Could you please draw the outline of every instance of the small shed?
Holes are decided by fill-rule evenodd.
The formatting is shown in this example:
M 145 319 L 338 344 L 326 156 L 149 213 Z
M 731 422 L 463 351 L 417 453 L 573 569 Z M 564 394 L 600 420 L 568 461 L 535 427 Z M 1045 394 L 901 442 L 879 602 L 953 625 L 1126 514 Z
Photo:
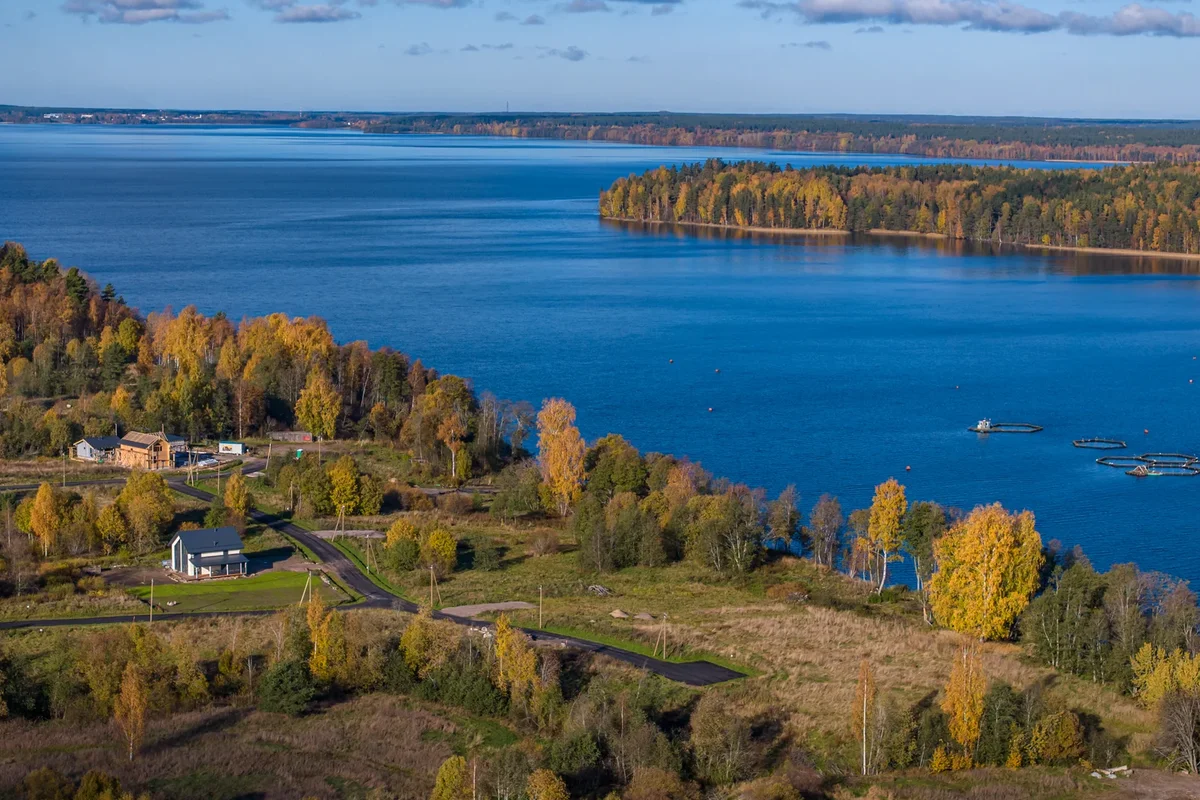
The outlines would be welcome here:
M 115 436 L 105 436 L 101 437 L 86 437 L 73 444 L 74 459 L 78 460 L 101 463 L 114 459 L 120 444 L 120 439 Z
M 218 444 L 218 453 L 222 454 L 245 455 L 247 449 L 245 444 L 241 442 L 231 441 L 220 441 Z
M 242 552 L 243 544 L 236 530 L 231 527 L 216 528 L 187 531 L 181 531 L 170 541 L 171 556 L 170 563 L 172 571 L 196 578 L 246 574 L 248 560 Z

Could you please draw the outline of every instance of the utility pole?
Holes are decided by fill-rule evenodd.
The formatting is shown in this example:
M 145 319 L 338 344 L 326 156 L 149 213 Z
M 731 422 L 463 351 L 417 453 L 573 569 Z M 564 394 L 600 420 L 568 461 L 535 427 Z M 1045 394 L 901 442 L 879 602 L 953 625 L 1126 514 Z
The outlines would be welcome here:
M 539 629 L 543 629 L 543 587 L 539 584 Z
M 153 620 L 154 598 L 154 580 L 155 579 L 151 578 L 150 601 L 150 622 L 154 621 Z
M 66 486 L 67 459 L 67 450 L 68 449 L 64 448 L 63 455 L 63 471 L 62 486 L 65 490 Z

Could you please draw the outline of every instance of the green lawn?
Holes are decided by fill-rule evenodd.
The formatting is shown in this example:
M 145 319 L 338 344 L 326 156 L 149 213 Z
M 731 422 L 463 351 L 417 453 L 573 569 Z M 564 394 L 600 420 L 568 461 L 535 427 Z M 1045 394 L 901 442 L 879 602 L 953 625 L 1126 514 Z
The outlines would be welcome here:
M 170 583 L 154 586 L 154 601 L 156 608 L 165 613 L 208 611 L 240 611 L 279 608 L 299 601 L 307 579 L 305 573 L 280 571 L 247 578 L 218 580 L 183 584 Z M 313 583 L 328 604 L 339 604 L 349 599 L 342 591 L 324 583 L 314 574 Z M 150 587 L 135 587 L 129 591 L 140 599 L 149 600 Z M 175 605 L 167 605 L 174 600 Z

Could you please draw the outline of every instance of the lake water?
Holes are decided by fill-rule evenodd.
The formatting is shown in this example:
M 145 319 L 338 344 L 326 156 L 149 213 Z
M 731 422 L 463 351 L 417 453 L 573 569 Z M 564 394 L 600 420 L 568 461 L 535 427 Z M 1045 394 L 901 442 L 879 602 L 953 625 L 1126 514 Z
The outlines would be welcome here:
M 323 315 L 339 339 L 392 345 L 503 397 L 532 400 L 561 395 L 576 404 L 585 436 L 621 432 L 640 448 L 690 456 L 715 473 L 774 491 L 795 482 L 808 509 L 823 491 L 839 495 L 846 510 L 868 504 L 873 484 L 894 475 L 907 484 L 909 497 L 966 507 L 994 501 L 1036 512 L 1043 537 L 1081 545 L 1100 567 L 1122 560 L 1200 580 L 1196 509 L 1200 478 L 1134 478 L 1094 463 L 1095 452 L 1073 449 L 1072 438 L 1109 435 L 1130 440 L 1131 451 L 1200 451 L 1195 400 L 1200 396 L 1198 275 L 1191 263 L 1014 252 L 993 253 L 907 241 L 695 236 L 602 223 L 596 216 L 597 193 L 622 174 L 711 156 L 769 158 L 785 163 L 901 163 L 906 159 L 463 138 L 363 136 L 346 132 L 37 126 L 0 128 L 0 236 L 24 242 L 32 254 L 77 264 L 145 310 L 196 303 L 206 313 Z M 965 430 L 982 417 L 1044 424 L 1040 434 L 980 437 Z

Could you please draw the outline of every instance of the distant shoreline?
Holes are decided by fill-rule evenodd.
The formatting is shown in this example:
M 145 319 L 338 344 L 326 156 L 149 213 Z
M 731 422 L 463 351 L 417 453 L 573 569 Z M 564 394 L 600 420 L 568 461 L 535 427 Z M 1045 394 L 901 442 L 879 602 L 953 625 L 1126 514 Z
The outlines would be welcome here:
M 861 235 L 883 238 L 915 238 L 985 244 L 971 239 L 955 239 L 944 234 L 882 229 L 871 229 L 867 231 L 853 231 L 826 228 L 812 229 L 788 228 L 775 228 L 756 226 L 743 226 L 713 223 L 683 222 L 672 222 L 601 216 L 601 219 L 620 223 L 670 227 L 674 226 L 790 236 L 806 236 L 810 235 L 842 238 Z M 1004 246 L 1033 250 L 1056 251 L 1068 253 L 1128 257 L 1157 258 L 1185 261 L 1200 261 L 1200 254 L 1150 251 L 1122 248 L 1077 247 L 1055 245 L 1000 243 Z

